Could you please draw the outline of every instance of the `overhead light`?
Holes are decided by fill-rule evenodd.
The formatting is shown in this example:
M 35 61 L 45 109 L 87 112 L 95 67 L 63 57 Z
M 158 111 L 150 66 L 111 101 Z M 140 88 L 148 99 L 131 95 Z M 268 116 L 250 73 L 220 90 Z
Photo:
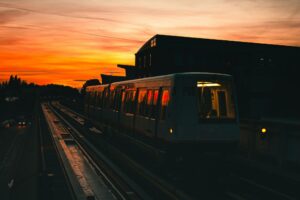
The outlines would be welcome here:
M 197 82 L 197 87 L 215 87 L 222 86 L 218 83 L 208 82 Z

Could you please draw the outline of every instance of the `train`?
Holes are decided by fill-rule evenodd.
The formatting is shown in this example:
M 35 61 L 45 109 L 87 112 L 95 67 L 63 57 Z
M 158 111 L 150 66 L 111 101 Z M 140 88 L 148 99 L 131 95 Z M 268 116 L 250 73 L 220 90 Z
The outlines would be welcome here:
M 161 154 L 176 157 L 191 157 L 192 159 L 196 156 L 206 152 L 231 152 L 235 150 L 239 141 L 239 122 L 236 93 L 233 82 L 233 76 L 225 74 L 202 72 L 188 72 L 143 78 L 87 87 L 84 103 L 85 114 L 91 122 L 106 132 L 113 132 L 116 137 L 120 136 L 142 148 L 147 149 L 155 155 Z

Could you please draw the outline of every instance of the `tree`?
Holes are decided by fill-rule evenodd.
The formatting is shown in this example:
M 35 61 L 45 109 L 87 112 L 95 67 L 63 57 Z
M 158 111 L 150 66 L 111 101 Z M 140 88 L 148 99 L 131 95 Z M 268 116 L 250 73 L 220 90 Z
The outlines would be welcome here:
M 84 97 L 86 93 L 86 89 L 88 86 L 99 85 L 100 85 L 100 83 L 98 79 L 89 79 L 91 80 L 87 80 L 83 85 L 82 90 L 81 88 L 81 93 Z

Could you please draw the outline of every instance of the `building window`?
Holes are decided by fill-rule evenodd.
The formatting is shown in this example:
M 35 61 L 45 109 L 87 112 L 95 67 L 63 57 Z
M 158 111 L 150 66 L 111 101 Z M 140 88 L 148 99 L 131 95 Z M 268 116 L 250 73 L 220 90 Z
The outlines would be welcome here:
M 145 55 L 144 58 L 144 68 L 146 68 L 147 60 Z
M 151 66 L 152 62 L 152 57 L 150 53 L 149 58 L 149 66 Z
M 156 45 L 156 38 L 155 38 L 151 40 L 151 47 L 155 47 Z

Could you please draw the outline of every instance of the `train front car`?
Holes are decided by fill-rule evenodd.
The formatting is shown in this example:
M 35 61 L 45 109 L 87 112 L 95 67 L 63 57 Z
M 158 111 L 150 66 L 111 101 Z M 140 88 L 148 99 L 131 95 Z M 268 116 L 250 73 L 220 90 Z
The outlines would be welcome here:
M 174 85 L 172 95 L 170 102 L 170 109 L 168 114 L 169 118 L 168 129 L 161 137 L 168 138 L 171 150 L 177 155 L 186 154 L 192 157 L 196 154 L 211 152 L 218 153 L 223 153 L 235 151 L 239 140 L 239 124 L 236 100 L 232 77 L 230 75 L 207 73 L 185 73 L 174 75 Z

